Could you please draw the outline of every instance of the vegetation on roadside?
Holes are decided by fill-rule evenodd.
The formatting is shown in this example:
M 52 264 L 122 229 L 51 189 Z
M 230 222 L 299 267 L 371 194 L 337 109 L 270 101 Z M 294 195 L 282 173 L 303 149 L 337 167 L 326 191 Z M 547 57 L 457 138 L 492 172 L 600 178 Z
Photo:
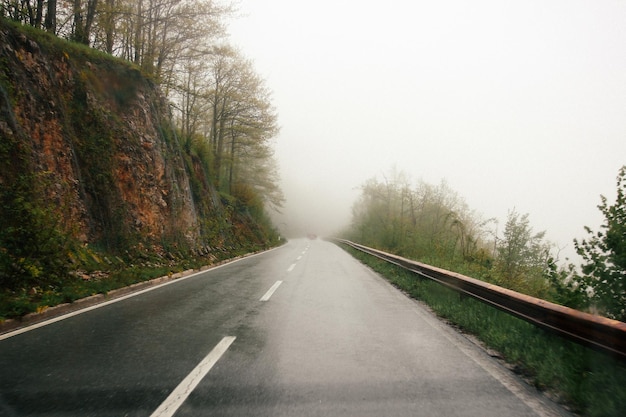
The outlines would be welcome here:
M 498 234 L 495 219 L 484 220 L 467 206 L 462 198 L 444 183 L 434 186 L 421 182 L 414 186 L 403 174 L 395 172 L 383 181 L 372 179 L 363 185 L 361 198 L 353 208 L 353 223 L 344 236 L 353 241 L 499 285 L 523 293 L 581 310 L 588 310 L 623 321 L 626 317 L 626 166 L 620 169 L 617 179 L 617 198 L 612 205 L 603 195 L 599 207 L 606 220 L 597 233 L 586 227 L 590 238 L 573 242 L 584 264 L 558 267 L 551 245 L 545 241 L 545 233 L 533 231 L 527 214 L 510 211 L 503 230 Z M 475 335 L 488 347 L 498 352 L 511 367 L 538 388 L 557 396 L 558 400 L 584 416 L 626 416 L 626 363 L 559 337 L 471 298 L 460 296 L 452 290 L 346 246 L 348 251 L 385 277 L 393 284 L 414 298 L 425 302 L 435 313 L 463 331 Z
M 0 321 L 141 281 L 208 264 L 279 244 L 279 236 L 268 215 L 268 207 L 280 207 L 283 199 L 270 145 L 279 128 L 270 93 L 249 62 L 218 38 L 224 33 L 220 19 L 229 11 L 213 7 L 209 2 L 186 2 L 162 2 L 150 11 L 138 9 L 132 17 L 145 13 L 172 13 L 157 19 L 132 22 L 167 44 L 149 44 L 146 34 L 131 31 L 147 44 L 132 43 L 119 25 L 107 26 L 106 16 L 130 16 L 129 10 L 138 6 L 132 2 L 121 2 L 118 10 L 98 10 L 92 33 L 74 33 L 80 26 L 46 26 L 23 4 L 4 2 L 0 5 L 0 209 Z M 78 18 L 84 4 L 75 1 L 76 13 L 65 14 L 70 4 L 58 4 L 58 9 L 42 10 L 44 15 Z M 149 234 L 140 218 L 129 215 L 130 210 L 141 211 L 142 216 L 167 219 Z M 190 37 L 163 36 L 167 30 L 179 30 Z M 127 131 L 129 127 L 149 128 L 155 131 Z M 176 56 L 155 56 L 155 49 L 164 54 L 175 51 Z M 207 19 L 189 20 L 190 11 Z M 145 181 L 138 186 L 128 184 L 140 178 Z M 162 172 L 150 171 L 161 162 Z M 161 217 L 153 213 L 156 200 Z M 142 195 L 132 202 L 126 197 Z M 140 189 L 147 184 L 155 189 Z M 128 51 L 138 48 L 136 56 Z
M 601 197 L 602 202 L 598 207 L 604 216 L 605 221 L 601 228 L 603 230 L 594 233 L 589 227 L 585 228 L 590 236 L 588 240 L 574 241 L 578 254 L 583 256 L 582 275 L 574 274 L 572 276 L 575 285 L 572 292 L 576 293 L 588 289 L 590 293 L 590 302 L 600 311 L 617 320 L 626 321 L 626 166 L 622 166 L 617 179 L 617 197 L 614 204 L 609 205 L 606 196 Z
M 40 312 L 50 307 L 65 303 L 70 303 L 82 298 L 98 294 L 102 294 L 137 283 L 191 269 L 196 269 L 267 248 L 267 247 L 251 243 L 245 246 L 216 249 L 210 252 L 204 253 L 159 252 L 156 248 L 144 248 L 122 257 L 101 252 L 87 246 L 70 253 L 70 263 L 74 268 L 54 283 L 47 280 L 38 285 L 23 286 L 13 289 L 3 288 L 0 292 L 0 322 L 7 319 L 18 318 L 29 313 Z
M 574 243 L 578 253 L 583 258 L 584 264 L 559 266 L 551 244 L 545 240 L 545 232 L 534 232 L 528 214 L 520 214 L 514 209 L 510 211 L 503 230 L 498 232 L 497 219 L 484 219 L 468 207 L 463 198 L 444 182 L 437 186 L 421 182 L 414 184 L 403 174 L 395 171 L 382 181 L 373 178 L 361 187 L 361 198 L 354 204 L 352 224 L 344 235 L 347 239 L 435 266 L 454 271 L 526 294 L 581 310 L 588 310 L 614 319 L 626 320 L 626 170 L 626 166 L 619 171 L 617 182 L 617 199 L 613 205 L 603 196 L 599 207 L 606 219 L 601 231 L 594 233 L 588 228 L 589 239 Z
M 458 293 L 435 282 L 424 278 L 342 244 L 344 249 L 373 269 L 410 296 L 427 304 L 438 315 L 462 331 L 475 335 L 488 347 L 498 352 L 511 368 L 540 390 L 545 391 L 576 412 L 589 417 L 614 417 L 626 415 L 626 363 L 554 335 L 469 297 L 460 297 Z

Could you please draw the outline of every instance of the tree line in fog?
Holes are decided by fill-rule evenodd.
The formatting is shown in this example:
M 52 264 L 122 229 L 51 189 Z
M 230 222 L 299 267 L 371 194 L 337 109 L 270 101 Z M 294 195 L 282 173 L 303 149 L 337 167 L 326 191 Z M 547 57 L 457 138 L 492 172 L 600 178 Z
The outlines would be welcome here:
M 278 133 L 277 114 L 271 102 L 271 94 L 249 60 L 228 43 L 225 21 L 236 12 L 232 4 L 203 0 L 0 0 L 0 15 L 8 19 L 44 30 L 63 38 L 86 45 L 132 63 L 160 86 L 162 91 L 171 103 L 173 118 L 180 133 L 180 139 L 188 152 L 204 161 L 216 186 L 220 191 L 246 199 L 259 198 L 271 206 L 280 206 L 284 200 L 279 187 L 271 140 Z
M 402 172 L 393 171 L 382 179 L 374 178 L 362 184 L 360 197 L 353 207 L 352 223 L 346 235 L 349 239 L 426 263 L 460 272 L 473 277 L 524 293 L 579 309 L 587 309 L 622 321 L 626 321 L 626 166 L 621 169 L 617 178 L 617 197 L 614 204 L 610 204 L 606 197 L 602 197 L 599 207 L 606 219 L 600 230 L 595 232 L 585 226 L 589 238 L 580 241 L 574 239 L 574 246 L 584 262 L 579 266 L 571 264 L 559 266 L 558 249 L 545 238 L 545 231 L 533 231 L 528 214 L 523 214 L 513 210 L 509 211 L 505 224 L 501 226 L 495 218 L 485 219 L 469 207 L 461 196 L 445 182 L 435 185 L 421 181 L 414 183 Z

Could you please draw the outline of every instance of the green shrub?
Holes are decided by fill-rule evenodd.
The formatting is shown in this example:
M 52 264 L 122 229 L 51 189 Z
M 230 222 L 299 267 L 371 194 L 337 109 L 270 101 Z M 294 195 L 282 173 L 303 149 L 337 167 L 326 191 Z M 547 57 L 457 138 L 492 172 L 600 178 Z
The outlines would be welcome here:
M 67 278 L 69 269 L 68 251 L 73 242 L 70 236 L 60 228 L 60 214 L 53 208 L 48 206 L 37 191 L 45 181 L 39 176 L 24 174 L 13 184 L 3 184 L 0 188 L 0 216 L 2 223 L 0 230 L 0 288 L 15 290 L 34 287 L 58 286 Z

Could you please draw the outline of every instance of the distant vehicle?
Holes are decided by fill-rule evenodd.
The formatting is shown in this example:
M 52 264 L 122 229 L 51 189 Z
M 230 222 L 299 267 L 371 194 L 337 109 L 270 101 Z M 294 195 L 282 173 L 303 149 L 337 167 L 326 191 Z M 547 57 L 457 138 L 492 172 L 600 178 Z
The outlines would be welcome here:
M 306 236 L 310 239 L 313 240 L 317 239 L 317 235 L 312 233 L 310 233 Z

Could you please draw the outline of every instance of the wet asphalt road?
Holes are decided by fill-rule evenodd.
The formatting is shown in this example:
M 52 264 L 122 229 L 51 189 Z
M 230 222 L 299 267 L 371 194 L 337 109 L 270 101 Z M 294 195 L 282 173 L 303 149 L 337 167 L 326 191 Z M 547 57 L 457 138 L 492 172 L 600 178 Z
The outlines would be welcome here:
M 330 242 L 295 240 L 280 248 L 195 275 L 175 283 L 0 341 L 0 416 L 151 416 L 171 393 L 226 336 L 236 338 L 210 370 L 188 393 L 174 416 L 543 416 L 566 415 L 525 388 L 489 357 Z

